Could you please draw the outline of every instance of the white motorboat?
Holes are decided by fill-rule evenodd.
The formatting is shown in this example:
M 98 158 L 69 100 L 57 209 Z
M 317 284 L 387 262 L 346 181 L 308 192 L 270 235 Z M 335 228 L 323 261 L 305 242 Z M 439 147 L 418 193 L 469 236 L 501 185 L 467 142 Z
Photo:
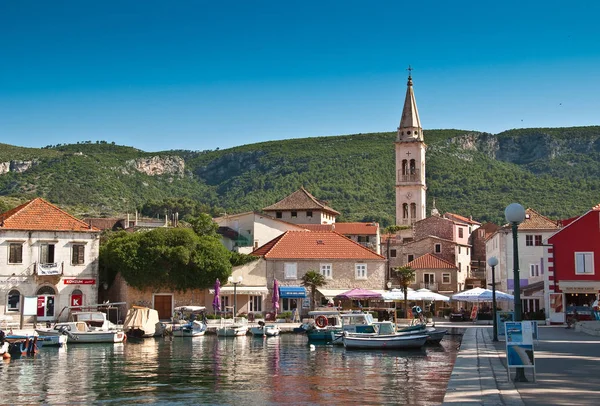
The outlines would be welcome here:
M 248 330 L 248 326 L 247 319 L 242 317 L 236 317 L 231 319 L 221 319 L 221 325 L 217 329 L 217 336 L 222 337 L 226 337 L 243 336 L 247 334 Z
M 105 313 L 97 311 L 89 311 L 85 312 L 75 312 L 71 314 L 69 321 L 56 323 L 52 328 L 41 328 L 35 329 L 36 333 L 42 337 L 57 337 L 63 335 L 67 336 L 67 343 L 119 343 L 124 341 L 126 336 L 122 330 L 118 330 L 116 325 L 110 322 L 106 317 Z
M 128 337 L 132 338 L 143 338 L 164 335 L 165 326 L 159 320 L 158 312 L 154 309 L 146 308 L 148 307 L 133 306 L 127 313 L 123 326 L 123 330 Z
M 341 331 L 332 331 L 331 336 L 333 344 L 343 345 L 343 341 L 342 339 L 344 332 L 363 334 L 374 334 L 378 331 L 374 323 L 374 319 L 370 313 L 356 312 L 341 312 L 340 315 L 342 327 L 341 326 Z
M 172 332 L 173 336 L 184 337 L 195 337 L 202 336 L 207 332 L 206 309 L 204 306 L 181 306 L 174 309 L 175 313 L 181 316 L 173 320 L 175 322 L 184 319 L 182 320 L 187 321 L 183 324 L 172 325 Z
M 342 323 L 340 313 L 339 311 L 327 309 L 328 310 L 316 310 L 308 312 L 309 319 L 300 326 L 306 331 L 307 336 L 310 341 L 332 341 L 333 337 L 332 334 L 341 333 L 342 329 Z
M 267 325 L 262 321 L 258 321 L 259 326 L 251 327 L 250 331 L 253 336 L 266 337 L 278 336 L 280 333 L 280 327 L 275 324 L 271 324 Z
M 410 349 L 421 348 L 427 340 L 428 336 L 426 334 L 422 335 L 384 334 L 371 334 L 349 333 L 344 333 L 343 339 L 343 343 L 346 349 Z

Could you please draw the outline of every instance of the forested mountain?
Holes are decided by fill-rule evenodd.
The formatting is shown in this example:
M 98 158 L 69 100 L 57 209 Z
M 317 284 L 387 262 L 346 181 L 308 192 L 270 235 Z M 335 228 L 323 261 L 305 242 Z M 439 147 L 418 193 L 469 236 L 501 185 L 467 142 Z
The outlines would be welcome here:
M 279 200 L 302 186 L 343 214 L 340 221 L 373 220 L 386 225 L 393 224 L 395 215 L 394 166 L 394 149 L 395 133 L 375 133 L 273 141 L 214 151 L 164 151 L 151 153 L 102 141 L 53 146 L 37 149 L 0 144 L 0 211 L 30 198 L 41 196 L 79 216 L 121 214 L 167 198 L 187 198 L 198 202 L 214 214 L 258 210 Z M 438 210 L 458 213 L 482 221 L 503 222 L 503 208 L 514 200 L 552 218 L 564 218 L 582 214 L 600 201 L 600 126 L 589 127 L 521 129 L 494 134 L 459 130 L 429 130 L 424 132 L 427 154 L 428 214 L 434 197 Z

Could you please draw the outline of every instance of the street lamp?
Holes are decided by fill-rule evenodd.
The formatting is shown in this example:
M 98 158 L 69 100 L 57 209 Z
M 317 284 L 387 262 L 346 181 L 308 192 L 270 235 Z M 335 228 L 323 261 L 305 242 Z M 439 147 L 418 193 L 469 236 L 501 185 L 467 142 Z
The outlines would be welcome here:
M 510 203 L 505 210 L 505 219 L 511 224 L 513 240 L 513 253 L 514 305 L 514 315 L 515 321 L 522 321 L 522 315 L 520 293 L 520 280 L 519 269 L 518 246 L 518 227 L 519 223 L 523 222 L 525 218 L 525 210 L 522 205 L 515 203 Z M 525 382 L 528 380 L 525 377 L 523 368 L 517 368 L 515 378 L 515 382 Z
M 237 294 L 236 289 L 238 284 L 242 284 L 241 283 L 243 279 L 242 276 L 238 276 L 238 277 L 234 279 L 232 275 L 228 277 L 228 282 L 234 285 L 234 306 L 233 317 L 235 318 L 237 314 Z
M 492 271 L 492 300 L 493 306 L 492 304 L 493 320 L 493 341 L 498 342 L 498 330 L 496 313 L 497 311 L 496 299 L 495 274 L 495 268 L 498 264 L 498 259 L 495 257 L 490 257 L 487 262 L 490 267 Z

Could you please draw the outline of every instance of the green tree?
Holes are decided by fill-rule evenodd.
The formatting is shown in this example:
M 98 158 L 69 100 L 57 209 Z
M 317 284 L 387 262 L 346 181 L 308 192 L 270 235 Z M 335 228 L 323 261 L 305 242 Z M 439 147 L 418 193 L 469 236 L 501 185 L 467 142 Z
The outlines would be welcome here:
M 302 285 L 308 288 L 310 288 L 311 292 L 311 310 L 314 310 L 316 303 L 315 296 L 316 298 L 316 289 L 325 285 L 326 281 L 324 275 L 318 272 L 313 270 L 308 270 L 302 277 Z
M 101 247 L 100 258 L 102 268 L 110 281 L 119 272 L 129 285 L 139 289 L 150 288 L 165 288 L 177 290 L 198 289 L 206 289 L 214 284 L 215 279 L 226 280 L 231 273 L 230 253 L 215 236 L 197 236 L 193 230 L 181 228 L 160 228 L 145 232 L 133 233 L 119 232 L 111 236 L 105 245 Z
M 194 231 L 197 235 L 204 236 L 202 235 L 211 236 L 217 236 L 218 224 L 213 221 L 210 215 L 202 213 L 196 217 L 189 220 L 190 224 L 191 224 Z
M 404 294 L 404 304 L 405 318 L 408 313 L 408 305 L 407 298 L 408 288 L 413 282 L 415 278 L 415 270 L 408 266 L 403 266 L 393 269 L 396 273 L 400 285 Z

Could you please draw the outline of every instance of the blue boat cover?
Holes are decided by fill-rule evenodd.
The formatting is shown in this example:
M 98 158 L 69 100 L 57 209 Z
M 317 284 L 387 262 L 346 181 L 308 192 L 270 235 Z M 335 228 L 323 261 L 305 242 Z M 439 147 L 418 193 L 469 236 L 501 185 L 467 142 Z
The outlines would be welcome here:
M 304 287 L 300 286 L 280 286 L 279 289 L 280 298 L 305 298 L 306 296 L 306 291 Z

